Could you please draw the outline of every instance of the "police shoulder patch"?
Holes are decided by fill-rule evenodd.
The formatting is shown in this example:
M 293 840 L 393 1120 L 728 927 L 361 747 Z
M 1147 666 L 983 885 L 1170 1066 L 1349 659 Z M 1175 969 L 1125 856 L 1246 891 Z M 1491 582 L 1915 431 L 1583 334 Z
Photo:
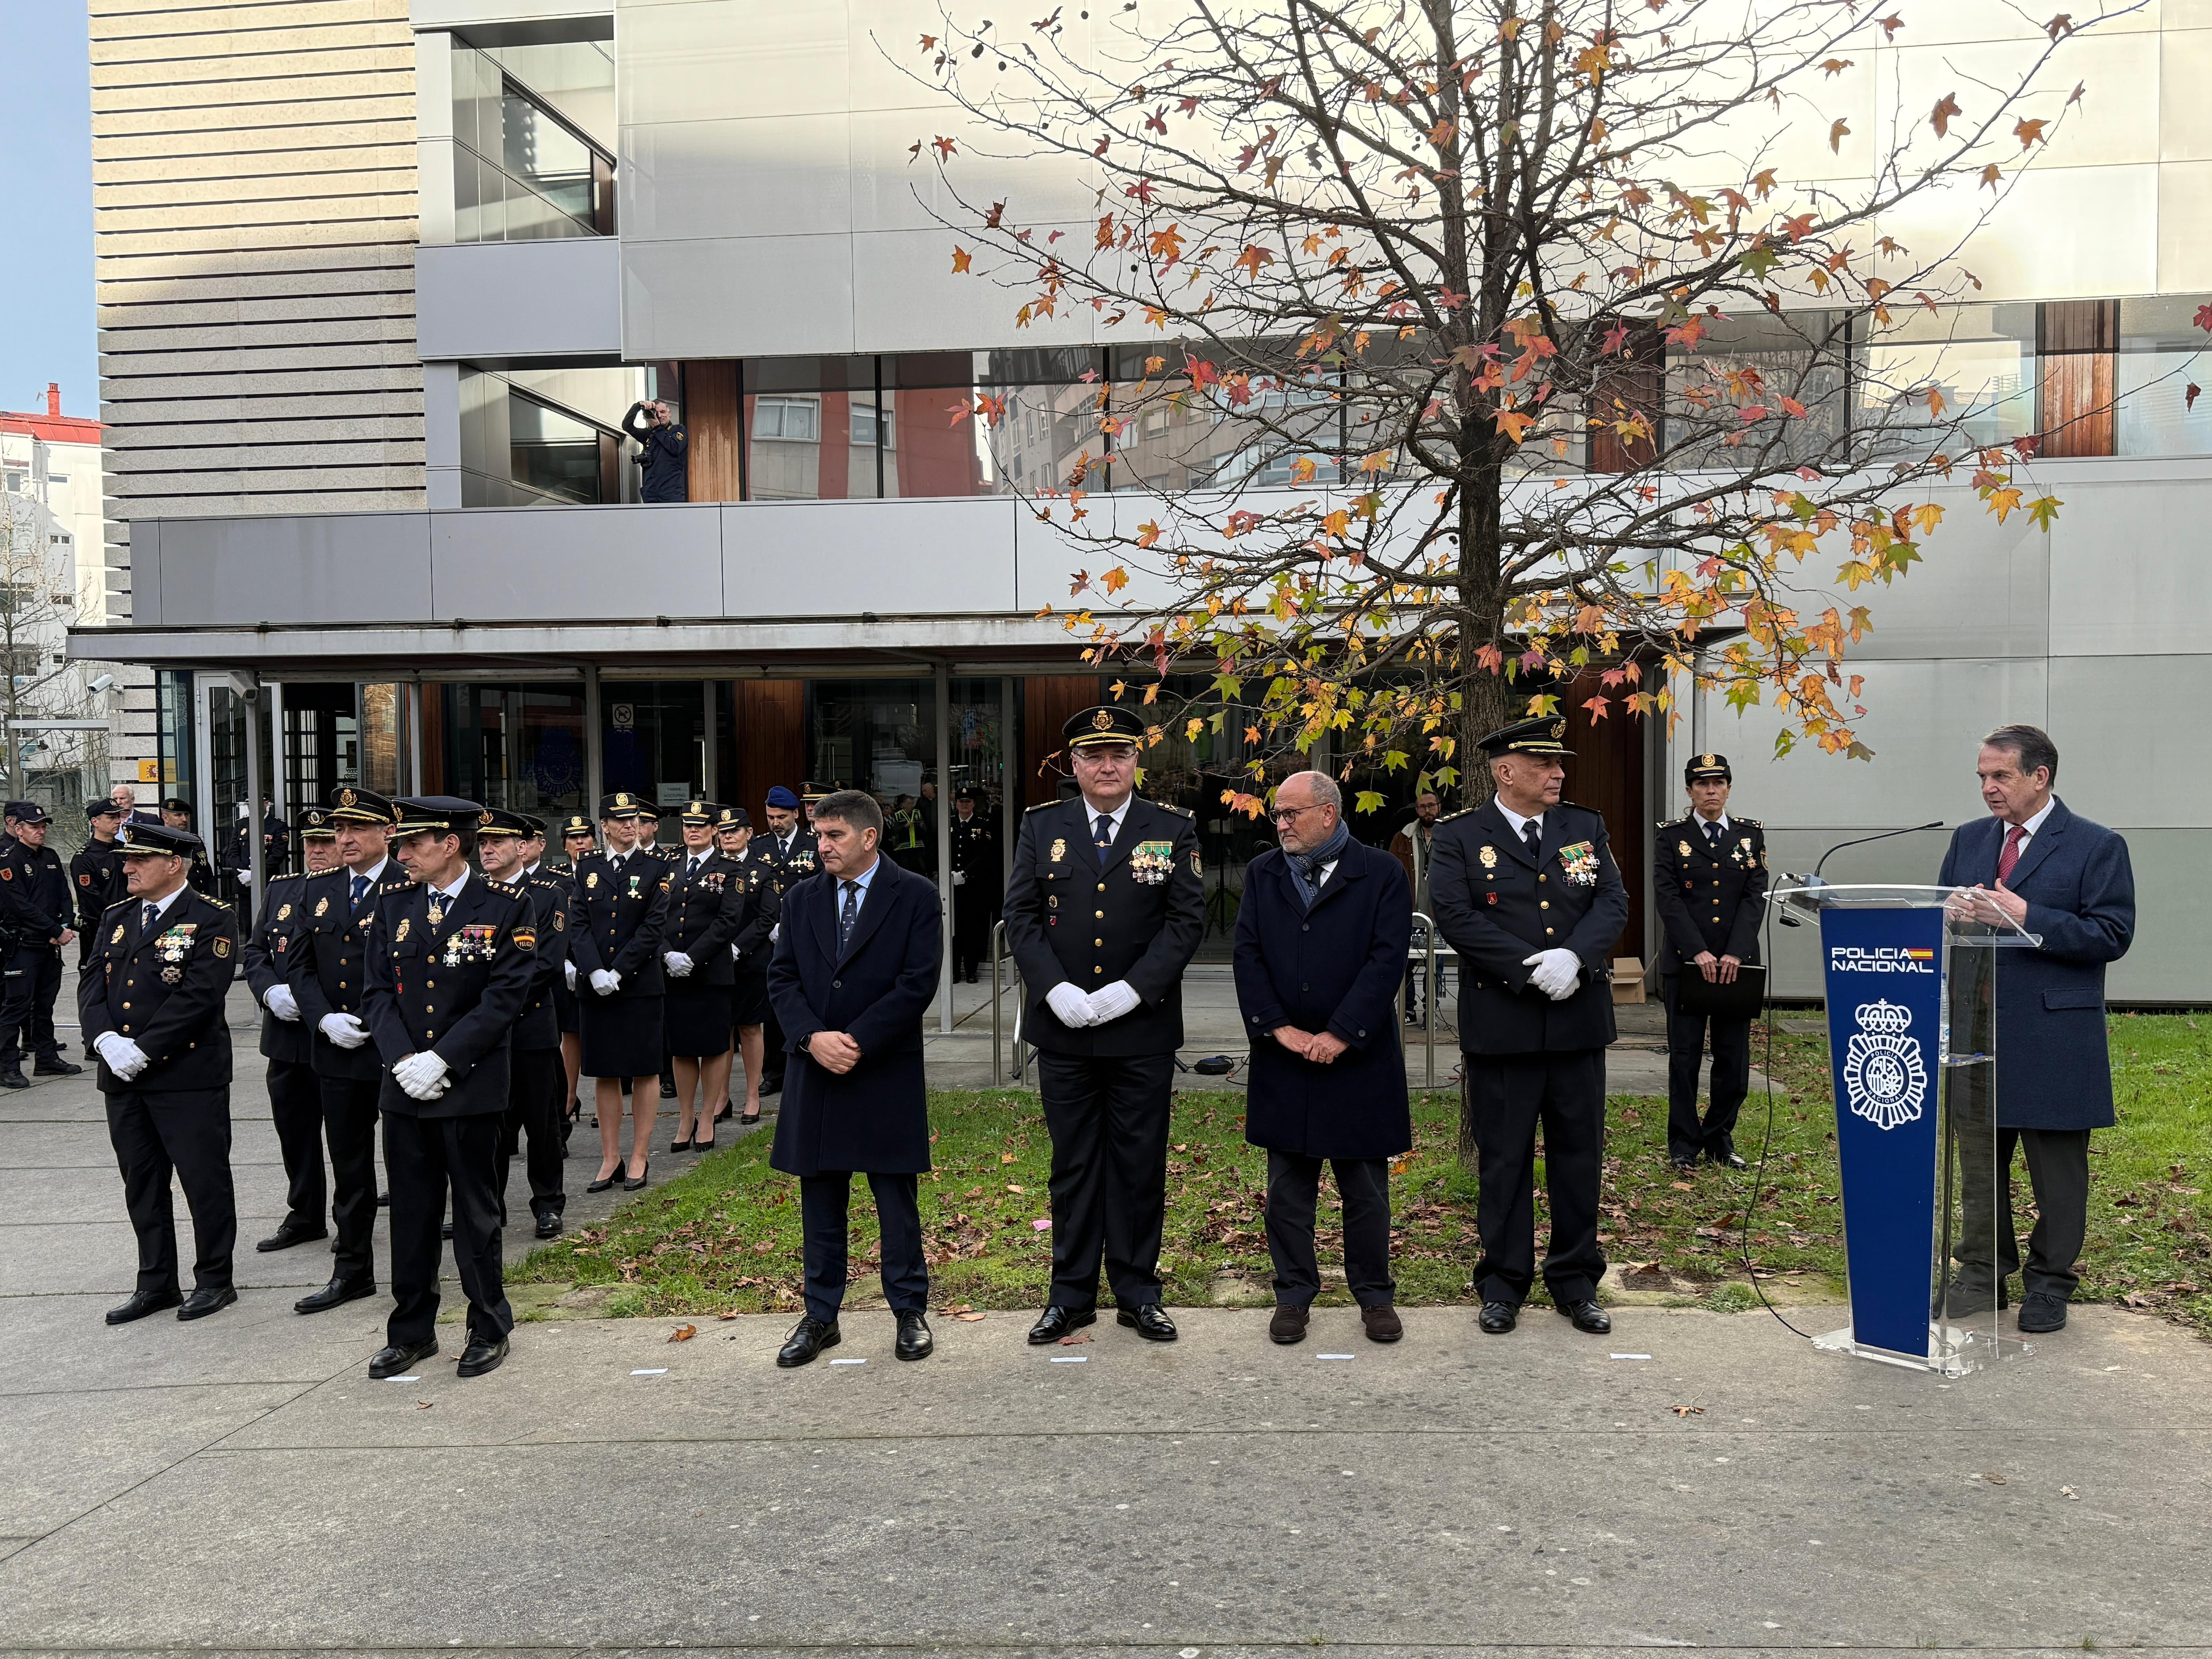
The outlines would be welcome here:
M 212 942 L 213 954 L 219 958 L 228 957 L 231 952 L 231 942 L 228 939 L 218 936 Z
M 91 878 L 89 872 L 79 874 L 78 880 L 80 885 L 88 886 L 91 885 Z
M 517 947 L 525 951 L 535 951 L 538 940 L 535 927 L 519 927 L 514 929 L 512 936 Z

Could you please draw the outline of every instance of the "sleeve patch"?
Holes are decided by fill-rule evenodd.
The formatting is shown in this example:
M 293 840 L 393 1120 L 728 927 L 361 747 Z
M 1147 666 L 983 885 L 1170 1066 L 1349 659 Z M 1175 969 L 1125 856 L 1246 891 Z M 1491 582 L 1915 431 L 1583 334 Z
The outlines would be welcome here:
M 80 885 L 88 887 L 91 884 L 91 875 L 88 872 L 79 874 L 78 880 Z
M 227 958 L 231 953 L 231 942 L 228 938 L 217 937 L 212 942 L 213 953 L 219 958 Z
M 517 927 L 512 936 L 518 948 L 526 951 L 535 951 L 538 943 L 538 935 L 534 927 Z

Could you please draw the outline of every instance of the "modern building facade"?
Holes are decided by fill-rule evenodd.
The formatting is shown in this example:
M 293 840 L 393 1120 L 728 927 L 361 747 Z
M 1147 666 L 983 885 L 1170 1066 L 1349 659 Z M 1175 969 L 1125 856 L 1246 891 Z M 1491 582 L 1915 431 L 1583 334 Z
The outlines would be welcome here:
M 567 811 L 621 787 L 759 805 L 771 783 L 840 781 L 891 794 L 980 785 L 1006 815 L 1054 793 L 1060 720 L 1102 692 L 1070 635 L 1039 615 L 1087 556 L 1019 501 L 1096 435 L 1096 398 L 1142 372 L 1084 310 L 1018 330 L 1003 289 L 952 276 L 931 180 L 908 149 L 949 119 L 903 63 L 937 9 L 906 0 L 320 0 L 254 10 L 155 0 L 93 0 L 95 170 L 114 588 L 107 629 L 73 649 L 150 665 L 159 768 L 221 823 L 256 783 L 287 806 L 347 781 L 441 788 L 528 811 Z M 1638 900 L 1621 954 L 1650 957 L 1642 871 L 1654 821 L 1678 811 L 1682 757 L 1710 746 L 1735 758 L 1740 810 L 1765 821 L 1777 859 L 1796 868 L 1852 836 L 1973 813 L 1976 738 L 2008 719 L 2049 726 L 2063 750 L 2062 793 L 2128 834 L 2151 906 L 2114 994 L 2140 1001 L 2212 1000 L 2211 908 L 2188 875 L 2212 849 L 2212 746 L 2185 710 L 2212 690 L 2212 631 L 2192 534 L 2212 507 L 2212 417 L 2180 393 L 2212 282 L 2212 123 L 2200 111 L 2212 35 L 2145 14 L 2094 43 L 2113 111 L 2085 124 L 1968 252 L 1985 285 L 1976 306 L 1942 319 L 1958 371 L 1986 392 L 1988 438 L 2065 428 L 2038 475 L 2068 506 L 2054 526 L 1988 520 L 1963 483 L 1923 568 L 1875 599 L 1875 630 L 1860 651 L 1872 764 L 1774 752 L 1771 714 L 1698 710 L 1673 731 L 1577 719 L 1575 798 L 1606 809 Z M 1242 741 L 1233 722 L 1158 756 L 1150 787 L 1198 810 L 1223 928 L 1255 834 L 1215 799 Z M 1201 408 L 1125 434 L 1097 481 L 1102 514 L 1121 487 L 1237 477 L 1235 423 Z M 1853 72 L 1871 132 L 1887 84 L 1988 44 L 2018 21 L 1964 7 Z M 647 396 L 677 404 L 691 434 L 689 504 L 641 504 L 623 414 Z M 1006 162 L 984 185 L 1041 223 L 1089 224 L 1084 181 Z M 1923 834 L 1838 854 L 1830 878 L 1933 877 L 1942 842 Z M 1813 961 L 1784 936 L 1780 989 L 1812 993 Z M 981 392 L 1006 402 L 995 428 L 953 416 Z M 1866 160 L 1820 143 L 1802 164 L 1844 170 Z M 1358 828 L 1381 839 L 1405 816 L 1398 801 Z

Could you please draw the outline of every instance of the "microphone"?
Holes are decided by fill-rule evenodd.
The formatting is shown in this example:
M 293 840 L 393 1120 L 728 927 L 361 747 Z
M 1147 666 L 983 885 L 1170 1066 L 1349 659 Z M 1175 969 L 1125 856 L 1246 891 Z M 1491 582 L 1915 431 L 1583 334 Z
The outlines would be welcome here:
M 1928 823 L 1887 831 L 1844 842 L 1832 846 L 1821 854 L 1813 872 L 1800 878 L 1802 886 L 1808 889 L 1824 885 L 1820 873 L 1827 860 L 1836 852 L 1896 836 L 1948 827 L 1939 819 Z M 1785 908 L 1779 911 L 1778 918 L 1784 926 L 1798 927 L 1803 924 Z

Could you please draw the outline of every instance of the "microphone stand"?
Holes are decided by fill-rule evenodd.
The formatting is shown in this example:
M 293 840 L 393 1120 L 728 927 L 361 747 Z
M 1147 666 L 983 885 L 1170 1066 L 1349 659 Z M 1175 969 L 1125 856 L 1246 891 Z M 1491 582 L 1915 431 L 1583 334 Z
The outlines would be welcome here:
M 1928 823 L 1887 831 L 1844 842 L 1831 847 L 1820 856 L 1813 872 L 1801 878 L 1802 887 L 1808 890 L 1825 885 L 1820 874 L 1827 860 L 1836 852 L 1896 836 L 1948 827 L 1939 819 Z M 1778 919 L 1784 926 L 1796 927 L 1803 925 L 1785 908 L 1779 911 Z

